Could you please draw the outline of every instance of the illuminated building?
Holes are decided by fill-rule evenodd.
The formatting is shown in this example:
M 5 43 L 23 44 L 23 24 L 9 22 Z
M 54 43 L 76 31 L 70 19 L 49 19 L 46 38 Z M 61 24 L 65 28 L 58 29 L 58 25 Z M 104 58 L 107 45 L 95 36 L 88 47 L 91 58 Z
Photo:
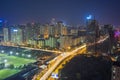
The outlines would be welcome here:
M 25 28 L 26 41 L 28 42 L 29 40 L 39 38 L 40 34 L 40 29 L 41 25 L 38 23 L 28 23 Z
M 78 33 L 78 29 L 76 28 L 71 28 L 70 30 L 70 34 L 73 35 L 77 35 Z
M 113 44 L 114 46 L 116 39 L 115 41 L 114 34 L 114 30 L 113 25 L 109 24 L 105 25 L 104 24 L 104 28 L 105 28 L 107 33 L 109 36 L 109 52 L 112 53 L 113 53 Z
M 78 30 L 78 36 L 86 36 L 86 30 L 84 29 L 80 29 L 82 30 Z
M 22 30 L 22 34 L 23 44 L 26 44 L 26 29 L 25 31 L 26 25 L 19 25 L 18 27 Z
M 51 23 L 51 25 L 55 25 L 56 23 L 56 22 L 55 18 L 52 18 Z
M 7 28 L 3 28 L 4 36 L 4 41 L 5 43 L 9 41 L 9 36 L 10 38 L 9 34 L 10 36 L 9 31 L 9 29 Z
M 61 29 L 61 35 L 67 35 L 67 27 L 66 26 L 62 26 Z
M 11 42 L 16 44 L 20 44 L 18 45 L 22 44 L 23 40 L 23 36 L 22 29 L 18 28 L 11 28 L 10 30 L 11 38 Z
M 60 49 L 64 49 L 62 50 L 66 49 L 71 46 L 72 42 L 72 38 L 71 40 L 72 36 L 71 37 L 69 36 L 60 36 Z
M 57 22 L 55 34 L 56 32 L 56 35 L 60 35 L 58 36 L 63 35 L 67 35 L 67 27 L 62 23 L 64 22 L 60 21 L 58 22 Z
M 90 14 L 87 18 L 86 16 L 87 21 L 86 34 L 86 43 L 88 44 L 92 44 L 97 42 L 97 39 L 98 41 L 100 36 L 99 32 L 100 34 L 98 22 L 94 19 L 93 20 L 91 15 Z M 89 45 L 88 47 L 87 45 L 87 50 L 90 51 L 94 51 L 92 52 L 96 54 L 96 50 L 97 48 L 95 44 L 94 47 L 95 48 L 90 49 Z
M 87 38 L 88 42 L 87 40 L 88 44 L 90 42 L 91 43 L 96 42 L 96 39 L 99 38 L 99 26 L 97 21 L 95 20 L 89 20 L 87 24 Z
M 44 35 L 44 25 L 41 25 L 40 28 L 40 35 Z
M 50 25 L 49 28 L 49 35 L 51 36 L 55 36 L 55 25 Z
M 6 25 L 5 21 L 1 19 L 0 20 L 0 41 L 1 43 L 4 39 L 4 36 L 3 29 Z
M 120 67 L 116 66 L 113 66 L 112 69 L 112 79 L 110 80 L 120 80 L 120 74 L 119 76 L 120 72 Z
M 79 45 L 82 39 L 81 37 L 75 36 L 72 38 L 72 45 L 75 46 Z
M 58 21 L 60 22 L 57 22 L 56 29 L 56 33 L 57 35 L 61 35 L 61 27 L 63 26 L 63 22 L 62 21 Z
M 32 39 L 33 39 L 34 34 L 33 31 L 34 33 L 32 24 L 28 23 L 26 26 L 25 31 L 26 29 L 26 40 L 27 42 Z
M 40 48 L 44 48 L 45 46 L 45 39 L 39 39 L 38 42 L 37 46 Z
M 56 44 L 57 40 L 55 37 L 50 36 L 49 38 L 45 39 L 45 46 L 47 47 L 56 48 Z
M 49 36 L 49 24 L 45 24 L 44 27 L 44 38 L 48 38 Z
M 70 48 L 68 47 L 73 47 L 79 45 L 81 41 L 81 37 L 71 35 L 68 35 L 64 36 L 60 36 L 60 41 L 59 39 L 60 45 L 60 49 L 66 50 Z

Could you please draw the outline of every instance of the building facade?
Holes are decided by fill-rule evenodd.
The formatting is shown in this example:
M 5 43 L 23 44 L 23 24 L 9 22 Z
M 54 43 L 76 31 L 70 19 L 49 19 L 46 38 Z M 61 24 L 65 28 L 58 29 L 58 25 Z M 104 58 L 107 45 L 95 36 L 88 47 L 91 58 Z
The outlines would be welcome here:
M 12 43 L 21 45 L 23 42 L 23 36 L 22 29 L 18 28 L 12 28 L 10 29 L 10 33 L 11 37 L 10 40 Z

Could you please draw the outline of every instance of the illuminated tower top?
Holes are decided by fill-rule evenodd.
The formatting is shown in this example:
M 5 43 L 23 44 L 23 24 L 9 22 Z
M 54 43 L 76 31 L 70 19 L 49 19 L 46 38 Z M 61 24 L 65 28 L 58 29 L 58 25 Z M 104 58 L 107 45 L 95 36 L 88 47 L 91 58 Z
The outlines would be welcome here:
M 86 17 L 87 20 L 91 20 L 92 19 L 92 15 L 90 15 Z

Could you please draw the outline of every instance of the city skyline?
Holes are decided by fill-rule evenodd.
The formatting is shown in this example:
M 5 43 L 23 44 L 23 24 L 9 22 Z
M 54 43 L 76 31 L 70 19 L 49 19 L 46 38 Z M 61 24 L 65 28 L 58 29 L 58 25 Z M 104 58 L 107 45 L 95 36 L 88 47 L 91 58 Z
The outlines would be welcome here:
M 116 80 L 120 80 L 120 34 L 120 0 L 0 0 L 0 80 L 62 80 Z
M 62 21 L 67 24 L 71 24 L 76 25 L 78 24 L 83 25 L 85 24 L 86 18 L 89 14 L 93 15 L 99 22 L 101 24 L 112 24 L 118 26 L 120 25 L 119 23 L 120 19 L 119 20 L 120 15 L 119 6 L 120 8 L 119 3 L 120 1 L 118 0 L 112 1 L 114 0 L 100 0 L 98 1 L 94 0 L 90 1 L 84 0 L 79 1 L 79 0 L 74 1 L 72 0 L 71 1 L 65 0 L 50 0 L 52 1 L 44 0 L 34 0 L 36 1 L 30 0 L 22 0 L 18 1 L 14 0 L 8 1 L 10 0 L 3 1 L 5 0 L 1 0 L 0 7 L 1 12 L 0 17 L 2 19 L 8 20 L 9 24 L 24 24 L 30 22 L 38 22 L 43 23 L 50 22 L 51 19 L 54 18 L 57 20 L 55 21 Z

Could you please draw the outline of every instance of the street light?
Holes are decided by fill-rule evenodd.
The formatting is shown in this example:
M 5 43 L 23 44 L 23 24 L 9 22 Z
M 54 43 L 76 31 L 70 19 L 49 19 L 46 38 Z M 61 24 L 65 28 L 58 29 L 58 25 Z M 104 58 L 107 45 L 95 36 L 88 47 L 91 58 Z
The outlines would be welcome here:
M 7 59 L 5 59 L 4 62 L 5 64 L 7 61 Z
M 31 56 L 32 55 L 28 55 L 29 59 Z
M 16 53 L 16 55 L 19 55 L 19 53 Z
M 3 53 L 4 53 L 4 50 L 0 51 Z
M 12 31 L 16 32 L 19 30 L 15 29 Z
M 22 54 L 22 56 L 25 56 L 25 54 Z
M 13 53 L 11 50 L 10 52 L 11 56 Z

